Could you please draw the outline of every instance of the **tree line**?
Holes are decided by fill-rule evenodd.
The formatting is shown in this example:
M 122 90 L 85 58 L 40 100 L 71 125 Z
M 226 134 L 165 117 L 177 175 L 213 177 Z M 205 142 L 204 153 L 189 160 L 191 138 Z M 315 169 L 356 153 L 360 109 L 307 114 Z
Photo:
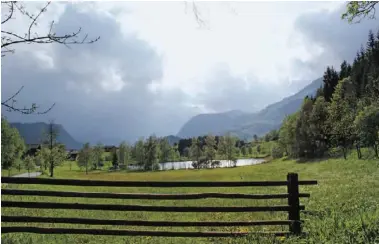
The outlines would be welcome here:
M 323 85 L 319 88 L 314 96 L 305 97 L 302 105 L 299 111 L 286 117 L 283 122 L 278 132 L 277 145 L 273 150 L 273 156 L 280 157 L 284 154 L 293 157 L 302 157 L 309 158 L 322 157 L 333 148 L 338 148 L 346 160 L 348 150 L 352 149 L 356 150 L 358 159 L 362 158 L 361 147 L 369 147 L 373 149 L 376 157 L 378 157 L 379 133 L 379 32 L 375 35 L 371 30 L 368 35 L 367 45 L 358 51 L 352 65 L 345 61 L 341 63 L 339 72 L 332 67 L 327 67 L 323 77 Z
M 153 135 L 146 138 L 140 138 L 134 144 L 130 144 L 123 142 L 107 156 L 104 153 L 104 146 L 100 143 L 92 147 L 88 142 L 79 152 L 78 157 L 78 166 L 87 172 L 101 168 L 105 161 L 112 161 L 112 169 L 125 169 L 131 165 L 141 170 L 148 171 L 158 170 L 160 163 L 183 161 L 192 161 L 193 168 L 201 168 L 218 167 L 221 159 L 228 160 L 231 166 L 235 166 L 237 158 L 244 157 L 259 156 L 262 151 L 260 145 L 256 145 L 242 141 L 230 134 L 223 136 L 215 136 L 209 134 L 206 136 L 202 136 L 186 139 L 181 139 L 178 143 L 170 144 L 167 138 L 159 138 Z M 258 141 L 257 135 L 255 140 Z

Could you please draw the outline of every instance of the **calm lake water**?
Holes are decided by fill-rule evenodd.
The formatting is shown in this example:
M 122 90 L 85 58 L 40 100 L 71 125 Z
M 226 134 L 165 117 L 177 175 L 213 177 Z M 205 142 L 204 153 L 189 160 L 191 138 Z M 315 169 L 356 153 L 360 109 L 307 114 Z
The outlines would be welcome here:
M 172 162 L 160 163 L 160 170 L 185 169 L 193 169 L 192 162 L 193 161 L 184 161 L 180 162 Z M 250 158 L 252 159 L 238 159 L 237 162 L 236 166 L 245 166 L 259 164 L 264 162 L 266 160 L 262 159 Z M 219 167 L 231 167 L 232 163 L 232 161 L 224 160 L 219 160 L 221 163 Z M 130 165 L 127 167 L 131 170 L 138 170 L 139 168 L 140 167 L 134 165 Z

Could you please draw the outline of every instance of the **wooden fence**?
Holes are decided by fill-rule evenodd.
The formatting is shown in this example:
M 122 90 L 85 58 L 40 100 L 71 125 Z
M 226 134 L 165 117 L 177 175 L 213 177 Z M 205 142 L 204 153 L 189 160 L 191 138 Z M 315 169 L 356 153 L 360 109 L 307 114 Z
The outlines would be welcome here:
M 2 195 L 25 196 L 64 197 L 91 198 L 124 199 L 169 200 L 180 200 L 214 198 L 235 199 L 288 199 L 288 205 L 274 206 L 223 207 L 159 206 L 126 205 L 106 204 L 62 203 L 13 201 L 1 200 L 1 207 L 40 209 L 70 209 L 116 211 L 139 211 L 162 212 L 262 212 L 281 211 L 288 212 L 288 220 L 282 220 L 218 222 L 196 222 L 162 221 L 117 220 L 74 218 L 37 217 L 27 216 L 1 216 L 2 223 L 53 223 L 99 225 L 172 227 L 235 226 L 289 225 L 289 231 L 283 232 L 187 232 L 119 230 L 64 228 L 48 228 L 17 226 L 11 226 L 1 227 L 2 233 L 23 232 L 46 234 L 80 234 L 103 235 L 144 236 L 195 237 L 230 237 L 251 234 L 267 234 L 281 236 L 292 234 L 298 235 L 302 233 L 300 211 L 305 209 L 300 203 L 300 197 L 310 197 L 309 193 L 299 193 L 299 185 L 317 185 L 317 180 L 299 181 L 297 173 L 289 173 L 286 181 L 226 182 L 184 182 L 120 181 L 102 181 L 32 178 L 23 178 L 1 177 L 2 183 L 13 184 L 31 184 L 77 186 L 137 187 L 250 187 L 287 186 L 287 193 L 279 194 L 250 194 L 228 193 L 201 193 L 179 194 L 118 193 L 82 192 L 52 191 L 36 190 L 25 190 L 6 188 L 1 190 Z

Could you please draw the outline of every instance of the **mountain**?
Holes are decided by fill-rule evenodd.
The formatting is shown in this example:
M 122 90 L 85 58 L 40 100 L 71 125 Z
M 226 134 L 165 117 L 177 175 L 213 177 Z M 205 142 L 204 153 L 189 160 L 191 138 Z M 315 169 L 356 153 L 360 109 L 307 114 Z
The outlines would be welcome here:
M 41 122 L 35 123 L 10 123 L 11 126 L 17 129 L 22 137 L 23 137 L 26 144 L 38 144 L 42 142 L 44 133 L 48 128 L 48 124 Z M 59 124 L 55 124 L 54 127 L 59 131 L 57 141 L 65 145 L 67 149 L 80 149 L 82 146 L 82 144 L 78 142 L 65 130 L 63 126 Z
M 251 139 L 254 134 L 261 136 L 273 129 L 278 129 L 286 115 L 296 112 L 300 107 L 305 96 L 314 96 L 318 88 L 323 84 L 322 77 L 313 81 L 308 85 L 294 95 L 285 98 L 280 101 L 270 105 L 258 112 L 254 113 L 247 113 L 237 110 L 221 113 L 205 114 L 201 114 L 191 118 L 188 122 L 185 123 L 176 136 L 183 138 L 205 135 L 209 133 L 216 135 L 222 135 L 229 132 L 237 136 L 242 139 Z

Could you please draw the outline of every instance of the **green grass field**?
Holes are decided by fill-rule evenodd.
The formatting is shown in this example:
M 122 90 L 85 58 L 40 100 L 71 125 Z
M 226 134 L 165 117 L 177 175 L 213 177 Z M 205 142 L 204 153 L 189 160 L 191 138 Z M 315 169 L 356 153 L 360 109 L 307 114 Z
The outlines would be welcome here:
M 300 192 L 311 192 L 311 199 L 301 199 L 301 204 L 305 205 L 308 212 L 302 214 L 301 218 L 305 220 L 304 231 L 309 232 L 308 236 L 302 239 L 290 238 L 267 238 L 253 236 L 241 238 L 175 238 L 153 237 L 124 237 L 80 235 L 43 235 L 22 233 L 2 234 L 2 243 L 183 243 L 334 243 L 379 243 L 379 163 L 378 159 L 366 160 L 356 160 L 353 154 L 348 160 L 340 159 L 333 159 L 303 163 L 282 159 L 259 165 L 234 168 L 194 170 L 182 170 L 159 172 L 132 173 L 96 171 L 86 174 L 78 169 L 73 162 L 71 171 L 67 163 L 63 166 L 57 168 L 55 174 L 57 178 L 94 179 L 98 180 L 173 181 L 234 181 L 285 180 L 288 172 L 295 172 L 299 173 L 300 180 L 313 179 L 320 181 L 318 186 L 301 186 Z M 4 208 L 1 215 L 21 215 L 67 217 L 79 217 L 103 219 L 203 221 L 244 221 L 278 219 L 287 219 L 287 213 L 174 213 L 140 212 L 96 211 L 62 210 L 47 210 Z M 41 186 L 24 185 L 17 188 L 28 189 L 40 189 L 70 191 L 175 193 L 206 192 L 271 193 L 285 193 L 285 187 L 204 188 L 117 188 L 95 187 Z M 250 206 L 286 204 L 286 200 L 248 200 L 234 199 L 178 200 L 174 201 L 170 200 L 153 201 L 149 200 L 116 200 L 96 199 L 60 198 L 59 202 L 122 204 L 158 205 L 175 206 Z M 148 227 L 121 227 L 97 226 L 92 228 L 148 230 L 193 231 L 270 231 L 274 230 L 287 231 L 288 227 L 216 227 L 168 227 L 164 228 Z M 22 197 L 3 196 L 2 200 L 45 201 L 58 201 L 58 198 Z M 60 224 L 29 224 L 44 227 L 58 227 L 91 228 L 91 226 Z M 22 225 L 1 223 L 3 226 L 14 225 Z
M 25 169 L 21 169 L 20 172 L 18 169 L 12 168 L 9 173 L 9 170 L 2 169 L 1 172 L 1 176 L 8 177 L 8 176 L 12 176 L 25 173 L 29 172 Z

